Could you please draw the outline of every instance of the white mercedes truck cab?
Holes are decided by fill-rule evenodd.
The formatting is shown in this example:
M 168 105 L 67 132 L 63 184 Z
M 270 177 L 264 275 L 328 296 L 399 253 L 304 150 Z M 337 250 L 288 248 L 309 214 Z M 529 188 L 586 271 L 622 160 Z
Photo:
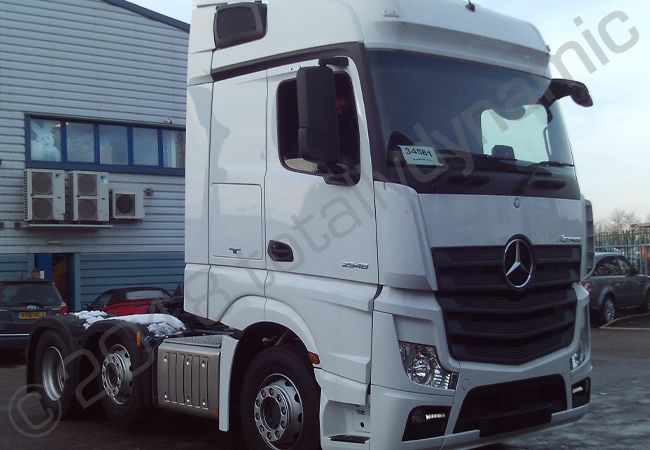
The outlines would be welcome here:
M 221 326 L 154 334 L 146 319 L 129 317 L 91 321 L 82 315 L 42 320 L 32 333 L 28 358 L 28 383 L 41 393 L 43 404 L 67 416 L 97 397 L 110 417 L 122 424 L 138 420 L 148 408 L 159 407 L 217 419 L 223 432 L 240 420 L 246 442 L 253 449 L 409 449 L 462 448 L 484 445 L 524 433 L 568 424 L 585 415 L 590 399 L 590 344 L 587 293 L 579 282 L 594 260 L 591 204 L 581 195 L 559 103 L 565 97 L 586 108 L 593 102 L 583 83 L 551 78 L 549 49 L 534 26 L 460 0 L 277 0 L 234 3 L 194 0 L 189 51 L 187 113 L 185 310 Z M 56 383 L 61 369 L 66 380 Z

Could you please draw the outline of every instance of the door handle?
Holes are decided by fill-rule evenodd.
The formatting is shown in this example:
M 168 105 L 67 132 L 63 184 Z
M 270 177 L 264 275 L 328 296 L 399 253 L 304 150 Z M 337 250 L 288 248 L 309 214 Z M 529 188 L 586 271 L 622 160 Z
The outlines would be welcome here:
M 273 240 L 269 242 L 267 250 L 268 254 L 273 261 L 280 262 L 293 262 L 294 258 L 292 248 L 288 244 Z

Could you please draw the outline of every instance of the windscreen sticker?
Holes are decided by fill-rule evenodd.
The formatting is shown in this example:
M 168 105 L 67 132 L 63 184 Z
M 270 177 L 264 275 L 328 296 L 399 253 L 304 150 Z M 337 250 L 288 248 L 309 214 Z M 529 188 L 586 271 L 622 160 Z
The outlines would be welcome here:
M 441 166 L 440 162 L 433 148 L 426 146 L 399 146 L 405 161 L 408 165 L 431 166 Z

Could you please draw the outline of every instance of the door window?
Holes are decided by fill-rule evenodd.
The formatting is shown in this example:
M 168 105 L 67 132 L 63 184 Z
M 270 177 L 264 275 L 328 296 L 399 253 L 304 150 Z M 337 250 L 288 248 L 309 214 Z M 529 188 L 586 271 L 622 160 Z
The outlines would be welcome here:
M 595 272 L 594 272 L 596 276 L 617 276 L 622 274 L 620 267 L 617 261 L 616 262 L 616 257 L 610 256 L 602 259 L 596 266 Z
M 634 271 L 631 265 L 625 258 L 619 256 L 618 261 L 620 268 L 621 274 L 630 274 Z
M 299 125 L 298 114 L 297 84 L 295 79 L 281 83 L 278 89 L 278 102 L 277 106 L 278 122 L 278 142 L 281 160 L 286 168 L 295 171 L 318 175 L 327 172 L 316 164 L 299 157 L 298 136 Z M 358 166 L 360 161 L 359 150 L 359 135 L 356 108 L 351 78 L 346 73 L 336 73 L 335 78 L 336 106 L 341 157 L 340 163 L 349 166 Z

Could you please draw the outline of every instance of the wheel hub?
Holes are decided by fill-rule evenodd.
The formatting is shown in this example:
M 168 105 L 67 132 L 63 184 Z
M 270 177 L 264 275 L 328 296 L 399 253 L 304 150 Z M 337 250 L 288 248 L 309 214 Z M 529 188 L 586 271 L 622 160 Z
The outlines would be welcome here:
M 118 344 L 113 346 L 109 352 L 105 357 L 102 366 L 102 370 L 101 377 L 104 390 L 108 396 L 118 405 L 124 405 L 128 400 L 132 392 L 133 382 L 132 364 L 129 353 L 123 346 Z
M 292 381 L 283 375 L 276 374 L 268 377 L 263 381 L 256 397 L 254 407 L 254 420 L 258 431 L 267 444 L 276 449 L 289 449 L 295 444 L 299 437 L 302 429 L 303 413 L 302 403 L 299 394 Z
M 51 401 L 58 401 L 61 397 L 64 389 L 64 385 L 66 377 L 66 373 L 62 355 L 56 347 L 52 346 L 46 350 L 43 358 L 42 371 L 42 376 L 44 392 Z

